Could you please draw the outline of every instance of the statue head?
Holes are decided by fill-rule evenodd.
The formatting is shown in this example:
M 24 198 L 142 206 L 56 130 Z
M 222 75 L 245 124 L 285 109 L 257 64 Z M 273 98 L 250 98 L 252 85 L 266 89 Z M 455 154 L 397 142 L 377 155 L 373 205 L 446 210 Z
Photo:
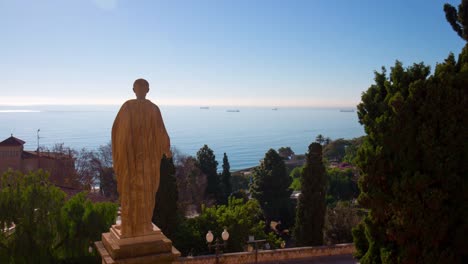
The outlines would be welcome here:
M 133 87 L 133 91 L 135 92 L 137 99 L 145 99 L 146 95 L 149 91 L 149 83 L 144 79 L 138 79 L 134 82 Z

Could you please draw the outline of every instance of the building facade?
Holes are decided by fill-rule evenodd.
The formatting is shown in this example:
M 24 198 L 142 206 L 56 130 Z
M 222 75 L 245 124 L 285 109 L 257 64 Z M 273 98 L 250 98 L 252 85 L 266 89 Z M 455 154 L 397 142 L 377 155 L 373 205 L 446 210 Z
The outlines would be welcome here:
M 74 179 L 76 174 L 74 163 L 74 160 L 71 154 L 50 152 L 30 151 L 24 150 L 24 141 L 11 135 L 11 136 L 0 143 L 0 173 L 2 174 L 9 169 L 20 171 L 24 173 L 41 169 L 49 173 L 49 180 L 54 184 L 60 187 L 77 188 L 77 183 Z

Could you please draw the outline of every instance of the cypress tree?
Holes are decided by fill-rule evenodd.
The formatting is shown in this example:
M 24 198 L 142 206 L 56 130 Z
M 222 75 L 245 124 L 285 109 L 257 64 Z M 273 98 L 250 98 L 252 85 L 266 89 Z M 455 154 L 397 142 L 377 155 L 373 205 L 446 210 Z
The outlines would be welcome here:
M 168 158 L 164 155 L 161 161 L 160 176 L 160 185 L 155 198 L 156 202 L 153 213 L 152 222 L 156 225 L 170 238 L 172 237 L 176 230 L 178 219 L 178 209 L 177 205 L 178 199 L 178 193 L 177 184 L 175 176 L 175 167 L 172 158 Z
M 215 199 L 218 204 L 222 202 L 223 198 L 222 191 L 220 187 L 220 180 L 217 171 L 218 162 L 216 161 L 214 153 L 212 149 L 211 149 L 205 144 L 197 153 L 197 164 L 200 169 L 207 177 L 207 186 L 205 196 L 210 199 Z
M 422 63 L 405 68 L 397 60 L 388 77 L 384 68 L 381 73 L 375 73 L 375 83 L 362 96 L 362 102 L 357 106 L 360 123 L 364 125 L 367 136 L 358 152 L 357 163 L 362 171 L 359 184 L 361 191 L 358 201 L 364 207 L 370 209 L 368 214 L 361 225 L 353 231 L 360 263 L 466 263 L 468 255 L 466 249 L 466 235 L 468 231 L 468 181 L 467 177 L 468 149 L 467 127 L 468 121 L 468 44 L 463 50 L 457 62 L 452 54 L 442 63 L 437 65 L 434 74 L 430 76 L 430 68 Z
M 287 173 L 284 161 L 274 149 L 270 149 L 266 154 L 260 166 L 256 168 L 253 173 L 253 182 L 250 187 L 250 191 L 253 197 L 259 201 L 265 216 L 268 222 L 272 220 L 281 220 L 285 227 L 290 224 L 291 218 L 290 214 L 291 204 L 290 196 L 292 191 L 289 187 L 292 181 L 291 177 Z
M 227 156 L 225 152 L 223 158 L 223 163 L 222 167 L 223 169 L 221 177 L 222 177 L 223 190 L 224 194 L 224 203 L 227 204 L 228 199 L 232 192 L 231 178 L 230 165 Z
M 327 186 L 327 180 L 322 159 L 322 146 L 318 143 L 311 143 L 308 152 L 306 155 L 306 163 L 301 176 L 301 195 L 299 196 L 297 208 L 296 222 L 294 234 L 298 246 L 315 246 L 323 244 L 323 230 L 326 208 L 326 201 L 325 201 Z

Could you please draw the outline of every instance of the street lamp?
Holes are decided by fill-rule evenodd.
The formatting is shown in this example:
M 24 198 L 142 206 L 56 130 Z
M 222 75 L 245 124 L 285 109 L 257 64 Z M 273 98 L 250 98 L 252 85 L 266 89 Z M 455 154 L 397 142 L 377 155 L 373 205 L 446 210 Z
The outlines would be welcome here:
M 214 236 L 212 232 L 210 230 L 206 235 L 206 240 L 208 244 L 209 249 L 211 250 L 211 248 L 215 248 L 216 260 L 216 264 L 220 263 L 219 262 L 219 251 L 220 247 L 226 247 L 227 243 L 227 241 L 229 238 L 229 234 L 227 230 L 225 228 L 221 235 L 221 237 L 223 241 L 222 244 L 219 239 L 220 238 L 216 238 L 215 242 L 213 245 L 212 243 L 214 239 Z
M 267 242 L 266 241 L 266 239 L 255 240 L 254 237 L 255 236 L 249 236 L 249 240 L 246 242 L 250 245 L 251 244 L 253 244 L 255 248 L 255 263 L 258 263 L 258 244 L 263 243 Z

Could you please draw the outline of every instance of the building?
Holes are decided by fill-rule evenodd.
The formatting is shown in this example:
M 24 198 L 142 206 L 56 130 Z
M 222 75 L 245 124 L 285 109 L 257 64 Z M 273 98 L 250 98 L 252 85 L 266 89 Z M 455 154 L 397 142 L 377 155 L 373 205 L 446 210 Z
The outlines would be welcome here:
M 30 151 L 24 150 L 24 141 L 11 135 L 11 136 L 0 143 L 0 173 L 3 173 L 9 169 L 16 170 L 26 173 L 34 170 L 42 169 L 50 174 L 49 180 L 54 184 L 60 187 L 74 188 L 78 188 L 76 181 L 73 180 L 76 173 L 75 171 L 74 160 L 70 153 L 60 153 L 50 152 Z

